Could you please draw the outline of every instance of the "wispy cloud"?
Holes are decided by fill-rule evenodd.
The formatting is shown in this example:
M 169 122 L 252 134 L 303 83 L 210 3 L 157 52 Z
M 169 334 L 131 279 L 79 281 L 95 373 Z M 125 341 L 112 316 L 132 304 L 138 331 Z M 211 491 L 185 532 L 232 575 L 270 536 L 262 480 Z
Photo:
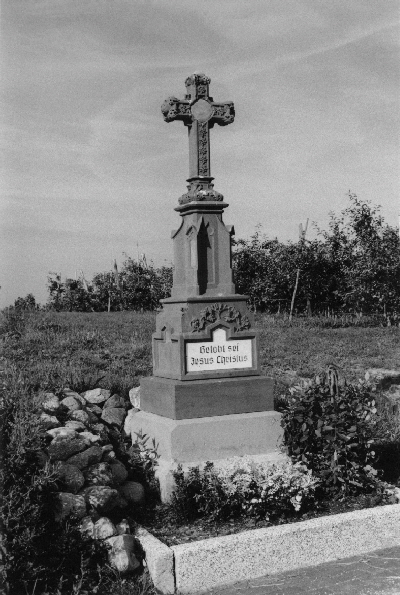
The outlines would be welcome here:
M 364 39 L 382 32 L 399 26 L 399 21 L 386 23 L 378 25 L 374 25 L 368 28 L 364 29 L 356 27 L 350 33 L 343 37 L 339 37 L 333 41 L 325 45 L 320 46 L 301 52 L 295 52 L 283 56 L 275 61 L 271 66 L 283 65 L 291 63 L 295 63 L 312 57 L 317 56 L 340 49 L 347 46 L 358 42 Z
M 238 113 L 234 125 L 212 130 L 212 169 L 218 188 L 231 205 L 226 219 L 235 224 L 239 236 L 250 235 L 260 220 L 268 234 L 285 238 L 297 233 L 298 221 L 312 213 L 322 224 L 329 209 L 342 207 L 349 186 L 366 199 L 386 199 L 386 215 L 393 218 L 398 209 L 399 178 L 393 164 L 398 153 L 394 104 L 398 99 L 394 48 L 397 2 L 369 0 L 318 2 L 314 0 L 201 0 L 39 0 L 15 0 L 3 10 L 2 86 L 4 91 L 3 128 L 4 172 L 2 186 L 5 207 L 4 228 L 4 258 L 17 262 L 22 277 L 39 280 L 28 289 L 44 300 L 44 281 L 50 266 L 67 273 L 68 266 L 74 268 L 78 258 L 87 275 L 109 262 L 108 231 L 112 234 L 115 252 L 129 252 L 138 240 L 156 261 L 170 254 L 169 230 L 178 223 L 173 207 L 185 188 L 188 165 L 187 131 L 181 123 L 164 123 L 159 108 L 166 95 L 183 96 L 185 76 L 198 69 L 212 77 L 211 91 L 216 100 L 233 99 Z M 20 294 L 22 285 L 11 278 L 0 283 L 7 292 L 3 306 Z

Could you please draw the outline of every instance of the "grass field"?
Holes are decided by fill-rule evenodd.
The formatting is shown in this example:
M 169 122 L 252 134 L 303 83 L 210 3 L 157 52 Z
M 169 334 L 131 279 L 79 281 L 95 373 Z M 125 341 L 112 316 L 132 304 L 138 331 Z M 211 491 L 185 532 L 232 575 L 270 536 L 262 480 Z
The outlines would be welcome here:
M 297 319 L 291 327 L 287 321 L 270 317 L 260 317 L 256 322 L 261 333 L 261 349 L 262 365 L 264 372 L 277 378 L 286 370 L 295 370 L 300 376 L 311 377 L 320 372 L 330 364 L 334 364 L 342 368 L 345 377 L 350 381 L 356 381 L 365 374 L 367 368 L 400 368 L 400 329 L 396 327 L 379 327 L 365 328 L 356 326 L 344 328 L 327 328 L 315 324 L 312 319 Z
M 19 315 L 11 314 L 3 315 L 2 326 L 4 339 L 2 348 L 4 366 L 14 365 L 33 388 L 46 389 L 68 386 L 79 391 L 99 385 L 126 394 L 134 386 L 139 385 L 140 377 L 152 374 L 151 337 L 155 327 L 155 314 L 130 312 L 96 313 L 78 313 L 35 312 Z M 312 319 L 297 319 L 290 326 L 287 320 L 271 316 L 257 315 L 256 324 L 260 334 L 262 372 L 279 380 L 288 371 L 295 371 L 299 376 L 310 377 L 321 372 L 329 364 L 337 364 L 349 381 L 355 381 L 364 376 L 366 369 L 373 367 L 398 368 L 400 364 L 400 329 L 396 327 L 372 327 L 327 328 Z
M 36 560 L 38 556 L 31 536 L 38 533 L 48 539 L 48 529 L 37 521 L 40 508 L 34 499 L 24 497 L 30 493 L 41 494 L 44 472 L 32 456 L 41 448 L 40 425 L 36 415 L 41 391 L 57 391 L 68 386 L 78 392 L 100 386 L 125 396 L 132 387 L 138 385 L 141 377 L 152 374 L 151 336 L 155 326 L 155 314 L 126 312 L 112 313 L 87 313 L 19 312 L 11 310 L 2 313 L 0 319 L 1 346 L 0 369 L 0 419 L 7 432 L 0 432 L 5 444 L 0 444 L 0 455 L 4 449 L 6 466 L 3 470 L 0 456 L 0 468 L 7 493 L 5 515 L 13 550 L 17 552 L 24 551 L 24 560 Z M 260 335 L 262 369 L 265 374 L 272 375 L 276 380 L 276 397 L 286 391 L 283 381 L 285 375 L 296 372 L 299 376 L 310 377 L 324 370 L 327 364 L 335 364 L 341 367 L 348 381 L 357 381 L 369 367 L 400 368 L 400 328 L 373 327 L 326 328 L 330 321 L 319 319 L 296 319 L 291 326 L 284 318 L 257 315 L 256 322 Z M 117 579 L 97 592 L 102 594 L 112 592 L 118 595 L 153 595 L 152 585 L 144 585 L 134 577 L 126 583 Z M 10 561 L 13 588 L 24 580 L 31 586 L 15 593 L 34 593 L 36 577 L 54 577 L 49 568 L 40 566 L 40 561 L 26 569 L 22 580 Z M 392 437 L 394 455 L 398 456 L 399 429 L 397 421 L 383 419 L 383 430 Z M 79 583 L 73 593 L 80 595 L 93 591 L 79 587 Z M 88 576 L 85 584 L 92 585 Z

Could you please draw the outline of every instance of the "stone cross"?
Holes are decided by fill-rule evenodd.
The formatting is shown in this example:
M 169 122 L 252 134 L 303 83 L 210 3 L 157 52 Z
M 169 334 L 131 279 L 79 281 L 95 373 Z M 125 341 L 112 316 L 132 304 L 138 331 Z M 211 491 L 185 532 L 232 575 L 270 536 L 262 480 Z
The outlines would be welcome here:
M 213 189 L 210 167 L 210 146 L 209 131 L 216 123 L 222 126 L 228 125 L 234 121 L 235 114 L 233 102 L 216 103 L 209 95 L 209 85 L 212 80 L 203 74 L 193 74 L 186 79 L 185 83 L 187 90 L 186 98 L 181 100 L 171 96 L 165 100 L 161 108 L 165 121 L 169 122 L 181 119 L 188 128 L 189 138 L 189 165 L 188 192 L 179 201 L 182 205 L 188 202 L 205 200 L 222 201 L 224 197 Z
M 177 464 L 187 466 L 193 462 L 222 461 L 228 457 L 261 456 L 272 462 L 286 459 L 276 448 L 281 440 L 280 413 L 273 411 L 274 381 L 260 373 L 259 333 L 254 329 L 254 318 L 247 306 L 247 296 L 236 293 L 233 277 L 231 252 L 233 228 L 224 224 L 223 214 L 228 205 L 213 188 L 210 167 L 209 129 L 216 123 L 224 125 L 234 122 L 233 102 L 215 103 L 208 92 L 210 80 L 203 74 L 194 74 L 186 80 L 187 93 L 183 101 L 171 96 L 163 103 L 162 112 L 166 121 L 181 120 L 189 128 L 190 174 L 188 191 L 174 209 L 181 219 L 179 228 L 172 232 L 174 251 L 174 273 L 171 297 L 162 300 L 162 308 L 156 315 L 156 331 L 152 337 L 153 359 L 153 376 L 140 379 L 140 409 L 125 426 L 134 438 L 140 431 L 154 438 L 159 443 L 157 472 L 163 502 L 170 499 L 174 485 L 173 472 Z

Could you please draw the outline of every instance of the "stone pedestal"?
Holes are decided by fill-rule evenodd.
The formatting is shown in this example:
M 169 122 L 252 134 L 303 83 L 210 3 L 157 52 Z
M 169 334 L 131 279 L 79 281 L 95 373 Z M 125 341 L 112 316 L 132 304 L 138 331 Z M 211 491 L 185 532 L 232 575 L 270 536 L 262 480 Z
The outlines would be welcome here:
M 142 410 L 175 420 L 199 418 L 273 410 L 273 380 L 264 376 L 223 378 L 202 380 L 196 380 L 189 382 L 152 376 L 141 380 L 141 406 Z

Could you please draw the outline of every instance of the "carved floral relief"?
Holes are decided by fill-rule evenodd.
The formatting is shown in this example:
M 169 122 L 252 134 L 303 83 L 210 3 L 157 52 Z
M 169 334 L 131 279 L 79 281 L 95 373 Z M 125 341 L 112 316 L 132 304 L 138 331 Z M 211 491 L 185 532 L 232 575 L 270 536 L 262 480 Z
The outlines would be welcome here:
M 242 313 L 232 306 L 221 303 L 215 303 L 200 311 L 200 317 L 191 319 L 192 332 L 201 332 L 210 324 L 214 324 L 218 319 L 228 323 L 236 323 L 234 327 L 234 332 L 236 332 L 249 329 L 251 325 L 247 315 L 242 316 Z

